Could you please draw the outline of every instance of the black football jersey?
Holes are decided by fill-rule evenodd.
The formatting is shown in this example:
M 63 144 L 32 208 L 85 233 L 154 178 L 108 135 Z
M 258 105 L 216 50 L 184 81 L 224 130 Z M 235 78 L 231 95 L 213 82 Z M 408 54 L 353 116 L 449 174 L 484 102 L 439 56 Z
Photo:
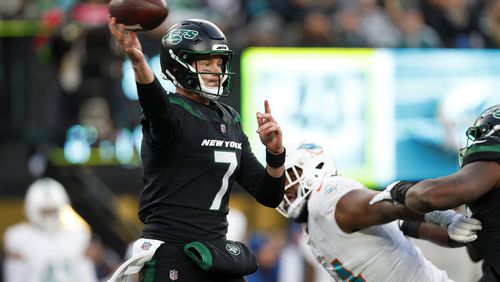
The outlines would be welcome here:
M 173 93 L 166 95 L 162 93 L 162 99 L 155 102 L 164 104 L 164 109 L 156 105 L 144 105 L 153 101 L 142 101 L 144 116 L 142 120 L 143 134 L 141 153 L 143 164 L 143 177 L 145 186 L 140 195 L 140 204 L 139 217 L 145 224 L 142 237 L 152 238 L 169 241 L 213 240 L 223 238 L 227 230 L 228 196 L 235 180 L 257 198 L 270 194 L 275 198 L 282 197 L 283 187 L 265 187 L 261 185 L 262 179 L 266 173 L 265 169 L 252 153 L 248 139 L 242 130 L 240 115 L 232 108 L 222 103 L 210 101 L 209 105 L 201 104 L 181 95 Z M 161 95 L 151 86 L 147 91 L 142 88 L 142 95 Z M 152 109 L 153 113 L 148 114 L 149 106 L 156 107 Z
M 491 268 L 500 276 L 500 189 L 493 189 L 472 203 L 468 205 L 473 214 L 471 216 L 481 221 L 482 225 L 482 229 L 479 233 L 477 239 L 471 243 Z M 467 149 L 464 158 L 464 165 L 477 161 L 496 161 L 500 164 L 500 138 L 492 136 L 486 138 L 480 139 Z

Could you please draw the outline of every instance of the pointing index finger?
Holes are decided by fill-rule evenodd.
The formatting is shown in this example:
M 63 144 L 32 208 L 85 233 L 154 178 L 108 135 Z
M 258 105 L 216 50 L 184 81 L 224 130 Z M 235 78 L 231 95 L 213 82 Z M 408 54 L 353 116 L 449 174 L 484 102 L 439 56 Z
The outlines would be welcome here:
M 269 113 L 270 115 L 271 111 L 268 100 L 265 100 L 264 103 L 265 109 L 265 113 Z

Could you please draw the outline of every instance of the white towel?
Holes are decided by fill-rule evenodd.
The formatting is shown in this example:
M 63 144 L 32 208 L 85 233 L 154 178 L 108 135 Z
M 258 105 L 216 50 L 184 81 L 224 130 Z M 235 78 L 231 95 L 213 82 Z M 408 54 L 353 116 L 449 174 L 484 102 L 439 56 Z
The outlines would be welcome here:
M 116 270 L 112 276 L 107 282 L 126 282 L 127 276 L 133 274 L 137 273 L 141 270 L 145 263 L 149 261 L 153 256 L 156 251 L 164 242 L 159 240 L 141 238 L 134 242 L 133 246 L 133 250 L 132 257 L 126 261 Z

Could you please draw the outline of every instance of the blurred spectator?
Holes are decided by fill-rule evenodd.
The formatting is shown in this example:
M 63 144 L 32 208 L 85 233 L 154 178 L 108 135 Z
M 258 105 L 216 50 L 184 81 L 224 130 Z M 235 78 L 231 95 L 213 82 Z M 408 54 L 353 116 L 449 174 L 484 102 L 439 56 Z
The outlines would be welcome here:
M 402 34 L 400 43 L 399 47 L 412 48 L 436 48 L 441 46 L 441 42 L 439 37 L 437 33 L 430 27 L 425 24 L 419 10 L 415 8 L 411 8 L 404 11 L 401 19 L 400 26 Z
M 276 13 L 272 11 L 266 11 L 254 17 L 252 21 L 245 26 L 245 32 L 235 33 L 233 37 L 238 49 L 242 49 L 248 46 L 278 46 L 282 44 L 282 39 L 284 35 L 291 32 L 283 32 L 284 27 L 281 17 Z
M 255 253 L 260 266 L 257 272 L 247 277 L 248 282 L 321 282 L 332 281 L 331 277 L 314 258 L 309 248 L 305 247 L 301 225 L 291 222 L 286 228 L 286 235 L 283 230 L 268 232 L 264 231 L 254 233 L 250 235 L 249 246 Z
M 284 242 L 283 235 L 278 232 L 282 231 L 275 231 L 274 233 L 262 231 L 264 232 L 258 232 L 251 235 L 249 241 L 249 246 L 256 255 L 259 266 L 258 271 L 246 277 L 248 282 L 278 282 L 281 261 L 280 260 L 280 256 Z
M 360 13 L 357 15 L 360 19 L 361 32 L 365 38 L 369 47 L 397 47 L 400 40 L 400 32 L 395 24 L 381 6 L 377 4 L 376 0 L 360 0 L 356 1 Z
M 332 281 L 332 277 L 328 273 L 315 259 L 305 242 L 301 225 L 293 222 L 289 222 L 287 230 L 287 240 L 280 254 L 280 262 L 281 260 L 278 282 L 321 282 Z
M 339 8 L 342 0 L 285 0 L 287 1 L 279 0 L 268 0 L 269 9 L 273 10 L 280 14 L 286 24 L 290 23 L 295 22 L 299 23 L 303 21 L 307 14 L 312 10 L 320 10 L 328 17 L 334 14 Z
M 354 8 L 346 8 L 339 11 L 335 16 L 335 24 L 333 28 L 334 33 L 337 40 L 336 45 L 342 47 L 364 47 L 367 45 L 366 40 L 362 33 L 361 28 L 361 20 L 357 13 L 359 12 Z
M 55 180 L 48 178 L 41 178 L 32 183 L 28 189 L 25 199 L 25 212 L 29 222 L 16 224 L 8 228 L 4 235 L 4 247 L 6 254 L 4 262 L 4 281 L 13 282 L 27 281 L 32 282 L 44 281 L 63 282 L 90 282 L 97 281 L 95 270 L 91 260 L 85 254 L 90 244 L 90 233 L 86 225 L 80 222 L 75 217 L 71 218 L 69 198 L 63 186 Z
M 21 0 L 4 0 L 0 2 L 0 16 L 3 17 L 7 18 L 14 17 L 21 12 L 22 4 L 23 6 L 23 1 Z
M 93 235 L 88 248 L 86 254 L 93 262 L 96 270 L 96 274 L 98 281 L 103 281 L 107 278 L 117 269 L 121 262 L 120 258 L 117 253 L 105 246 L 102 241 L 100 237 Z M 132 280 L 128 281 L 132 282 Z
M 298 29 L 299 38 L 292 44 L 296 46 L 307 47 L 329 47 L 334 46 L 334 39 L 332 29 L 332 22 L 322 10 L 316 9 L 311 9 L 305 14 L 302 22 Z
M 453 0 L 429 0 L 421 2 L 426 21 L 431 27 L 435 29 L 443 41 L 444 47 L 451 48 L 481 48 L 483 45 L 483 41 L 479 33 L 478 22 L 479 16 L 478 12 L 480 8 L 481 1 Z
M 500 0 L 489 0 L 480 18 L 479 28 L 482 34 L 484 35 L 485 45 L 484 47 L 489 48 L 500 48 Z
M 306 278 L 307 272 L 305 265 L 305 261 L 303 256 L 300 250 L 299 245 L 302 231 L 301 224 L 289 223 L 287 230 L 287 239 L 285 244 L 282 249 L 280 256 L 280 269 L 286 269 L 286 271 L 279 271 L 278 281 L 289 282 L 295 282 L 312 281 Z

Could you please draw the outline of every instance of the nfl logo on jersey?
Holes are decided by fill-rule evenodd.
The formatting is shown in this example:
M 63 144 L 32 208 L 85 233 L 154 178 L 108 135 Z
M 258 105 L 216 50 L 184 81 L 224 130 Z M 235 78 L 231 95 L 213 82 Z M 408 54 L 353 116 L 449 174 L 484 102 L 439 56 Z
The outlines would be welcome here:
M 174 281 L 177 280 L 178 276 L 178 271 L 172 269 L 171 271 L 170 269 L 169 276 L 170 280 Z

